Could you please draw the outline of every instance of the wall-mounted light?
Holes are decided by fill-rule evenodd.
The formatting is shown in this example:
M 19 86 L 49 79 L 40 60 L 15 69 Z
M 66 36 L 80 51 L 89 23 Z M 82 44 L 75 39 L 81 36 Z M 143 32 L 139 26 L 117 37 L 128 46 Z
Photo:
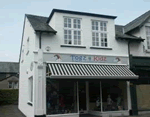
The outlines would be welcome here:
M 50 51 L 50 47 L 48 46 L 46 46 L 45 50 L 48 51 Z

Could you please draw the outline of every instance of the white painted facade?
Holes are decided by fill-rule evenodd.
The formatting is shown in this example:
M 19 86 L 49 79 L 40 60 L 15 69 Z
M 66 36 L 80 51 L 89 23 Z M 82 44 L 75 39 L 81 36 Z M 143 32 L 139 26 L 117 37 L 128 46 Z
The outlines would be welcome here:
M 20 86 L 19 89 L 19 108 L 23 113 L 24 114 L 28 117 L 34 117 L 34 105 L 32 106 L 30 106 L 27 104 L 29 100 L 28 83 L 28 77 L 29 79 L 32 75 L 34 80 L 35 78 L 35 70 L 34 70 L 30 71 L 30 65 L 33 60 L 34 62 L 34 56 L 33 51 L 35 48 L 35 35 L 34 30 L 31 25 L 28 19 L 26 18 L 25 18 L 23 39 L 21 54 L 20 63 L 19 86 Z M 27 55 L 27 40 L 29 37 L 29 51 Z M 32 102 L 35 103 L 35 100 Z M 35 83 L 36 82 L 32 83 L 35 84 Z M 35 93 L 34 91 L 33 94 Z M 35 69 L 35 67 L 33 68 Z M 34 95 L 33 96 L 34 98 Z
M 127 41 L 120 41 L 115 39 L 115 27 L 114 20 L 112 19 L 103 18 L 87 16 L 75 15 L 71 14 L 59 13 L 55 12 L 49 24 L 53 29 L 57 31 L 56 35 L 52 34 L 44 33 L 42 33 L 41 49 L 39 49 L 39 34 L 35 32 L 27 18 L 25 18 L 25 22 L 24 33 L 23 38 L 22 49 L 24 52 L 21 51 L 20 67 L 20 76 L 19 87 L 20 85 L 19 94 L 19 109 L 28 117 L 33 117 L 36 115 L 46 115 L 46 63 L 49 59 L 48 55 L 52 53 L 67 54 L 91 55 L 107 56 L 122 57 L 128 58 L 128 45 Z M 80 18 L 81 20 L 81 46 L 86 46 L 86 48 L 62 47 L 60 46 L 65 44 L 64 43 L 64 38 L 63 40 L 64 34 L 64 17 L 69 17 Z M 107 25 L 108 35 L 108 47 L 113 49 L 112 50 L 102 49 L 90 49 L 91 46 L 92 48 L 92 31 L 91 22 L 92 20 L 105 21 L 107 21 L 108 27 Z M 127 86 L 128 102 L 128 109 L 127 111 L 117 112 L 101 113 L 101 115 L 106 116 L 110 115 L 114 116 L 123 115 L 128 115 L 131 108 L 130 94 L 129 87 L 129 82 Z M 33 105 L 31 106 L 27 104 L 29 100 L 28 82 L 28 78 L 31 78 L 29 77 L 33 77 L 33 102 L 29 102 Z M 54 115 L 47 115 L 47 117 L 59 116 L 64 117 L 78 117 L 80 113 L 78 113 L 74 114 Z M 50 46 L 50 51 L 46 51 L 46 46 Z M 33 70 L 31 70 L 31 64 L 33 61 Z M 29 47 L 27 47 L 28 39 L 29 37 Z M 28 54 L 27 55 L 27 50 L 29 50 Z M 47 58 L 43 58 L 45 57 L 45 54 Z M 132 47 L 131 49 L 131 53 L 132 51 Z
M 146 26 L 150 26 L 150 19 L 146 21 L 140 28 L 135 30 L 134 32 L 131 32 L 131 36 L 132 35 L 143 38 L 144 40 L 145 38 L 144 42 L 131 42 L 130 47 L 130 53 L 134 56 L 142 56 L 149 57 L 150 55 L 150 50 L 147 49 L 147 45 L 146 32 Z

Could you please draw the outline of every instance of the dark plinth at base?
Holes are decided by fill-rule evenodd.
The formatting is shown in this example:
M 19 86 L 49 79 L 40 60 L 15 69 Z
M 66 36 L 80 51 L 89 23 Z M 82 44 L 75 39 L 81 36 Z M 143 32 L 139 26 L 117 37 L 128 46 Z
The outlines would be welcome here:
M 46 115 L 35 115 L 35 117 L 46 117 Z

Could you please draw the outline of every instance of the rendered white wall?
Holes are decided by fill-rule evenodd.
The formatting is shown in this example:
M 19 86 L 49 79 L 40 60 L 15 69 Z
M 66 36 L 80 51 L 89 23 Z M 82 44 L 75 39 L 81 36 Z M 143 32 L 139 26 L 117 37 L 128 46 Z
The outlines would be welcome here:
M 122 42 L 123 41 L 116 41 L 115 37 L 115 33 L 114 20 L 112 19 L 101 18 L 86 16 L 76 15 L 59 13 L 55 13 L 55 15 L 54 19 L 52 17 L 52 21 L 53 23 L 50 22 L 51 26 L 53 25 L 57 33 L 56 35 L 52 34 L 43 34 L 42 37 L 42 49 L 45 51 L 46 46 L 50 46 L 51 49 L 50 52 L 59 53 L 66 53 L 83 54 L 87 54 L 104 55 L 121 56 L 128 56 L 128 46 L 126 41 Z M 86 48 L 76 48 L 60 47 L 61 44 L 64 44 L 64 32 L 63 28 L 64 24 L 64 16 L 81 18 L 82 40 L 82 45 L 86 46 Z M 108 44 L 112 49 L 113 50 L 95 49 L 90 49 L 90 48 L 92 45 L 92 33 L 91 24 L 91 20 L 97 20 L 108 21 Z M 53 20 L 55 19 L 55 23 Z M 36 45 L 37 48 L 38 45 Z M 35 43 L 37 44 L 39 43 Z
M 34 76 L 34 72 L 32 71 L 31 73 L 30 68 L 31 61 L 33 61 L 34 56 L 33 51 L 35 48 L 35 36 L 34 31 L 30 23 L 26 17 L 25 19 L 25 25 L 24 29 L 23 44 L 21 45 L 24 45 L 24 60 L 22 63 L 20 60 L 20 66 L 19 83 L 19 109 L 28 117 L 34 117 L 34 106 L 35 105 L 31 106 L 27 104 L 28 102 L 29 97 L 28 92 L 28 78 L 32 76 L 33 76 L 33 80 L 35 79 Z M 27 56 L 26 54 L 27 50 L 26 46 L 27 48 L 27 40 L 29 36 L 29 52 Z M 34 97 L 33 95 L 33 99 L 34 101 Z M 27 73 L 28 70 L 28 75 Z M 22 58 L 21 59 L 22 61 Z M 33 84 L 34 86 L 34 83 Z

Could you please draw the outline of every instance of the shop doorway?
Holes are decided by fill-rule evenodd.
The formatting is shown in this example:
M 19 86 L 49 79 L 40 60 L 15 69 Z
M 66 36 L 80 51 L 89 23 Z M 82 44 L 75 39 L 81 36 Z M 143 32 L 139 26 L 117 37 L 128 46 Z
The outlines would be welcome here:
M 87 111 L 86 106 L 86 82 L 84 81 L 79 81 L 78 83 L 79 97 L 79 110 L 80 114 L 82 114 L 86 113 L 86 109 Z

